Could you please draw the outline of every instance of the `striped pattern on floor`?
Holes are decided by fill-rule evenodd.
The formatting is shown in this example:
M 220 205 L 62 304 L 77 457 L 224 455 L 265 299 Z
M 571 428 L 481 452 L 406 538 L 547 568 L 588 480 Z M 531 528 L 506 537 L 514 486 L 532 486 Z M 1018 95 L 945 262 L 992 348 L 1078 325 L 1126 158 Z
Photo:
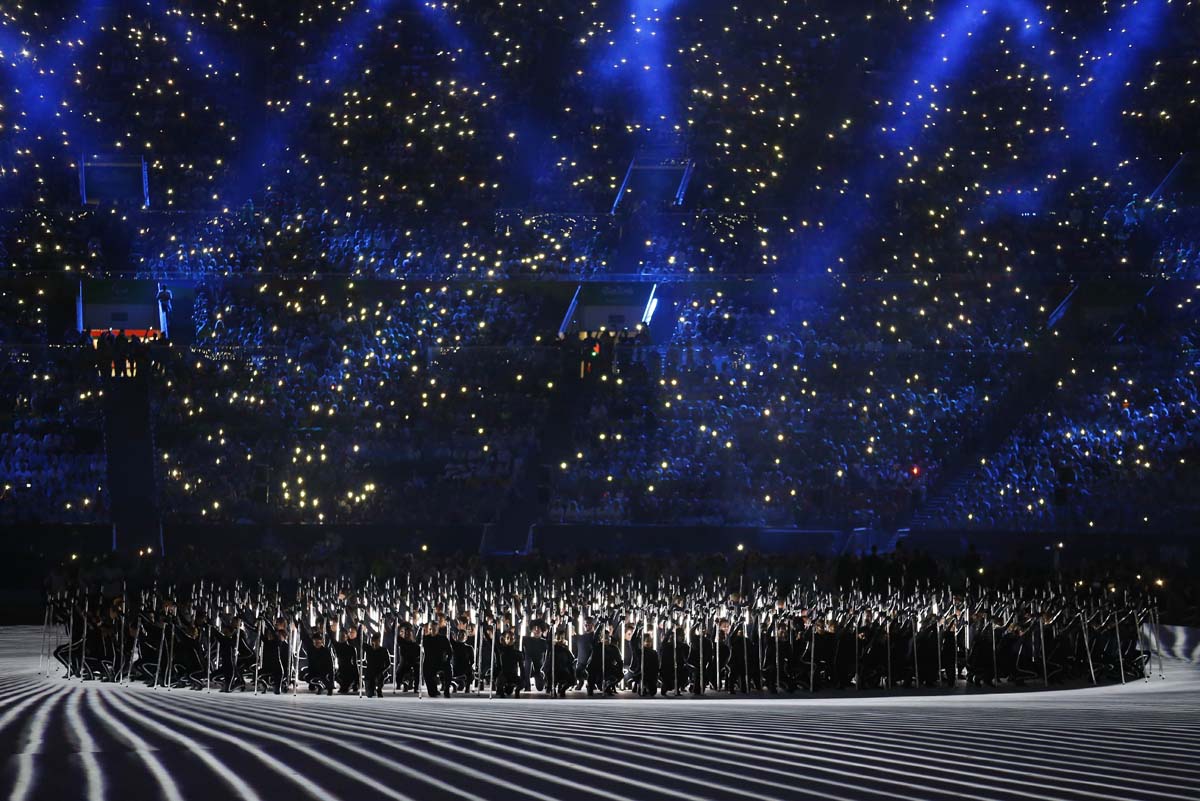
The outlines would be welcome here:
M 40 628 L 0 628 L 0 752 L 5 754 L 0 789 L 15 801 L 31 799 L 324 799 L 677 799 L 1044 799 L 1200 799 L 1200 670 L 1191 647 L 1173 643 L 1164 675 L 1124 686 L 984 694 L 961 690 L 935 694 L 731 699 L 439 699 L 237 695 L 82 683 L 38 675 Z

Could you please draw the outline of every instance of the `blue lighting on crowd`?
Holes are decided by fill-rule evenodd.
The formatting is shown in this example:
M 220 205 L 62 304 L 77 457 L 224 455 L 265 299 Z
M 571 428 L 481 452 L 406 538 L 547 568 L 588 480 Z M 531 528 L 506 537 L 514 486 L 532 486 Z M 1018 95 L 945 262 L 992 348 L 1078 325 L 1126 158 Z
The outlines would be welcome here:
M 672 73 L 670 23 L 669 13 L 676 4 L 676 0 L 629 0 L 625 16 L 614 25 L 613 38 L 601 44 L 592 67 L 592 74 L 597 76 L 597 88 L 601 95 L 633 85 L 640 108 L 639 123 L 652 129 L 669 128 L 675 124 L 678 111 L 679 91 Z

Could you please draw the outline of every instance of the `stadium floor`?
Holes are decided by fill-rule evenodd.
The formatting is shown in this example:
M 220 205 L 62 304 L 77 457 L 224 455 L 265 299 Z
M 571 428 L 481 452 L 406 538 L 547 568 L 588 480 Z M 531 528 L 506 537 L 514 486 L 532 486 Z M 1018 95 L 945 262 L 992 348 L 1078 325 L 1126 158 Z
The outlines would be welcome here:
M 838 799 L 1200 799 L 1200 662 L 1180 648 L 1165 659 L 1165 674 L 1124 686 L 983 694 L 961 690 L 930 694 L 749 699 L 431 700 L 400 696 L 372 700 L 344 697 L 226 695 L 73 682 L 38 675 L 39 627 L 0 628 L 0 748 L 5 756 L 0 786 L 14 799 L 261 799 L 311 797 L 324 799 L 557 798 L 649 799 L 804 798 Z

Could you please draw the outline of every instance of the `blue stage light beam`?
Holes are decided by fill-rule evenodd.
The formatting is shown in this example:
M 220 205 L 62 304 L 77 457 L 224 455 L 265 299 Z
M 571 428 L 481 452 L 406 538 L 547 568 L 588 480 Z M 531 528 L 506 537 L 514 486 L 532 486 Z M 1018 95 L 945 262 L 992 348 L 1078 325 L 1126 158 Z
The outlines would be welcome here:
M 298 122 L 290 115 L 297 113 L 303 114 L 311 103 L 325 94 L 342 90 L 348 75 L 359 66 L 369 52 L 368 42 L 374 29 L 383 22 L 386 10 L 393 0 L 366 0 L 339 29 L 333 31 L 316 63 L 319 71 L 313 80 L 297 81 L 296 88 L 255 126 L 258 133 L 248 145 L 218 197 L 226 208 L 242 205 L 269 185 L 273 177 L 272 163 L 283 163 L 282 155 L 292 151 L 291 136 Z
M 624 17 L 616 27 L 615 36 L 596 58 L 590 72 L 597 77 L 597 92 L 601 94 L 633 84 L 642 114 L 639 123 L 652 130 L 670 129 L 676 126 L 679 108 L 672 71 L 674 67 L 670 57 L 669 12 L 677 0 L 629 0 Z
M 1117 126 L 1121 96 L 1146 51 L 1159 38 L 1170 3 L 1166 0 L 1143 0 L 1127 3 L 1117 17 L 1084 51 L 1096 54 L 1090 68 L 1073 77 L 1055 63 L 1041 41 L 1046 31 L 1054 28 L 1054 20 L 1027 0 L 1003 0 L 991 3 L 965 2 L 951 11 L 945 21 L 917 50 L 925 55 L 912 61 L 913 67 L 898 87 L 880 120 L 873 126 L 876 144 L 894 155 L 914 148 L 922 129 L 933 86 L 946 82 L 968 66 L 972 48 L 992 22 L 1002 21 L 1016 29 L 1019 39 L 1030 48 L 1031 57 L 1055 85 L 1073 84 L 1064 112 L 1074 159 L 1090 166 L 1115 165 L 1118 160 Z M 850 182 L 857 191 L 840 199 L 829 220 L 848 220 L 889 200 L 898 173 L 892 157 L 882 164 L 873 164 Z M 987 219 L 999 214 L 1029 214 L 1039 212 L 1055 183 L 1047 176 L 1053 166 L 1044 161 L 1029 183 L 989 197 L 974 206 Z M 804 268 L 828 270 L 853 233 L 845 223 L 827 228 L 823 244 L 805 255 Z
M 18 148 L 30 149 L 35 143 L 64 148 L 61 154 L 49 152 L 49 158 L 56 159 L 61 155 L 66 165 L 75 160 L 86 145 L 73 117 L 69 76 L 76 60 L 88 50 L 89 30 L 97 30 L 107 19 L 110 6 L 100 0 L 83 0 L 76 12 L 68 18 L 66 28 L 58 33 L 46 33 L 42 42 L 26 32 L 17 31 L 11 18 L 0 19 L 0 65 L 8 67 L 8 110 L 17 120 L 7 127 Z M 25 180 L 20 174 L 0 173 L 0 198 L 6 202 L 19 195 Z

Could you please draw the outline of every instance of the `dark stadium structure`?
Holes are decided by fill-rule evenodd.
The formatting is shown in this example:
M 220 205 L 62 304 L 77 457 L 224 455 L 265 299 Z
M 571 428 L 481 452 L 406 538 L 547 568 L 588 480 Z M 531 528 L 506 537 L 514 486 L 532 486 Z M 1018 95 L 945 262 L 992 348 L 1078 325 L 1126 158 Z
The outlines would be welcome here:
M 332 0 L 39 0 L 0 7 L 0 728 L 3 785 L 13 799 L 390 798 L 1194 798 L 1200 795 L 1196 727 L 1200 690 L 1200 7 L 1195 0 L 834 2 L 695 0 Z

